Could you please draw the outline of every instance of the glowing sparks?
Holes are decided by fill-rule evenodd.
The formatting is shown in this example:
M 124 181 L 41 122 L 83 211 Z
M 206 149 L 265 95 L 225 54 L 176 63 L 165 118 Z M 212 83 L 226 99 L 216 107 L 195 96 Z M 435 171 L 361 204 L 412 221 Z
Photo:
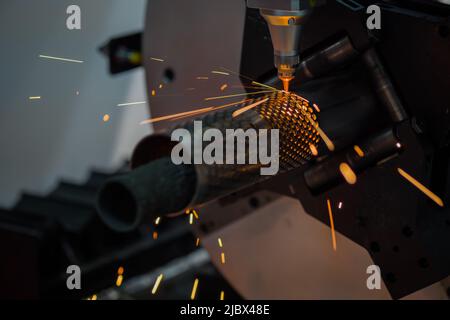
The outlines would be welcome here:
M 197 220 L 199 219 L 199 216 L 196 210 L 194 209 L 190 210 L 192 211 L 192 213 Z
M 338 208 L 340 211 L 343 207 L 343 203 L 341 202 L 339 202 L 338 207 Z
M 357 145 L 355 145 L 354 148 L 355 151 L 360 158 L 362 158 L 366 155 L 365 154 L 361 148 Z
M 314 144 L 310 144 L 309 146 L 312 154 L 314 155 L 312 156 L 318 156 L 318 151 L 315 145 Z
M 268 98 L 265 99 L 260 101 L 259 101 L 250 105 L 244 107 L 233 112 L 232 117 L 234 118 L 252 109 L 257 107 L 263 103 L 264 103 L 270 99 Z
M 220 300 L 223 301 L 225 297 L 225 295 L 224 291 L 221 291 L 220 296 Z
M 149 124 L 162 121 L 169 120 L 173 120 L 179 118 L 187 117 L 200 114 L 225 108 L 233 106 L 250 101 L 252 99 L 245 99 L 247 100 L 242 100 L 240 101 L 227 104 L 213 107 L 207 107 L 194 110 L 175 114 L 160 117 L 151 119 L 145 120 L 140 123 L 141 125 L 145 124 Z
M 321 112 L 321 111 L 318 105 L 317 104 L 313 104 L 314 109 L 319 113 Z
M 334 143 L 333 143 L 321 128 L 320 128 L 317 124 L 316 129 L 329 150 L 330 151 L 334 151 L 335 149 Z
M 199 280 L 196 278 L 194 282 L 193 287 L 191 293 L 191 300 L 195 300 L 198 286 Z
M 39 55 L 40 58 L 48 59 L 52 60 L 56 60 L 60 61 L 76 63 L 82 63 L 85 61 L 70 59 L 64 58 L 51 56 L 43 55 Z
M 312 119 L 309 113 L 305 112 L 300 104 L 301 103 L 297 103 L 298 108 L 300 109 L 302 113 L 306 116 L 308 120 L 315 128 L 326 145 L 329 150 L 333 152 L 335 149 L 334 143 L 331 140 L 320 127 L 318 123 Z M 309 103 L 310 102 L 302 97 L 298 96 L 299 97 L 305 101 Z
M 397 143 L 396 145 L 398 149 L 401 149 L 402 147 L 401 143 Z
M 348 184 L 352 185 L 356 184 L 357 180 L 357 176 L 356 175 L 350 166 L 346 163 L 341 163 L 339 167 L 341 173 L 344 178 Z
M 271 90 L 272 91 L 280 91 L 275 88 L 271 86 L 266 85 L 255 81 L 252 81 L 252 84 L 255 85 L 263 87 Z
M 159 89 L 162 89 L 163 88 L 163 84 L 160 84 L 159 87 Z
M 156 96 L 156 90 L 152 90 L 151 93 L 152 96 Z
M 110 119 L 110 115 L 109 114 L 105 114 L 103 117 L 103 121 L 106 122 L 108 122 Z
M 95 294 L 88 300 L 97 300 L 98 298 L 96 294 Z
M 207 80 L 210 78 L 205 76 L 204 76 L 200 76 L 195 78 L 198 80 Z
M 161 282 L 163 279 L 163 274 L 160 274 L 157 278 L 154 285 L 152 289 L 152 294 L 155 295 L 159 287 Z
M 200 238 L 197 238 L 196 241 L 196 247 L 199 247 L 200 243 Z
M 221 263 L 224 264 L 226 263 L 225 254 L 223 251 L 221 254 Z
M 133 102 L 123 103 L 116 105 L 119 107 L 127 106 L 140 105 L 145 104 L 148 102 L 146 101 L 140 101 L 136 102 Z
M 29 100 L 40 100 L 41 98 L 41 96 L 31 96 L 30 95 Z
M 194 217 L 195 216 L 191 213 L 189 217 L 189 224 L 192 225 L 193 223 Z
M 444 207 L 444 204 L 441 198 L 439 197 L 418 181 L 406 172 L 400 168 L 396 169 L 398 170 L 399 174 L 407 180 L 418 189 L 427 196 L 438 205 L 441 207 Z
M 223 84 L 220 88 L 221 91 L 225 91 L 228 87 L 228 84 Z
M 154 223 L 156 224 L 154 225 L 159 225 L 161 220 L 161 217 L 158 217 L 156 218 Z
M 220 248 L 223 248 L 223 243 L 221 238 L 218 238 L 218 244 Z
M 117 271 L 118 276 L 119 275 L 123 275 L 124 271 L 124 268 L 121 266 L 120 266 Z
M 123 281 L 123 275 L 119 274 L 116 281 L 116 286 L 119 287 L 122 285 Z
M 243 96 L 255 95 L 260 94 L 269 93 L 272 91 L 260 91 L 256 92 L 246 93 L 239 94 L 227 95 L 223 96 L 209 97 L 204 99 L 205 101 L 209 101 L 223 99 L 238 97 Z
M 217 71 L 215 70 L 210 72 L 213 74 L 216 74 L 228 76 L 231 74 L 227 72 Z
M 333 250 L 336 251 L 337 251 L 336 237 L 334 223 L 333 215 L 331 205 L 331 203 L 329 199 L 327 199 L 327 203 L 329 215 L 330 225 L 331 229 L 332 241 Z
M 152 57 L 150 57 L 150 61 L 151 60 L 159 62 L 164 62 L 164 60 L 160 58 Z
M 157 240 L 158 238 L 158 232 L 154 231 L 152 236 L 154 240 Z

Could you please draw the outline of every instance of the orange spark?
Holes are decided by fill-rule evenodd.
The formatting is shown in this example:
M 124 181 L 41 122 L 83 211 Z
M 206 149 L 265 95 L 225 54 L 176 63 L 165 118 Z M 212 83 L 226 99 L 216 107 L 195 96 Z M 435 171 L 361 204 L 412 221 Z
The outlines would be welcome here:
M 317 104 L 313 104 L 314 109 L 319 113 L 321 112 L 321 111 L 318 105 Z
M 269 100 L 269 98 L 266 98 L 266 99 L 259 101 L 250 105 L 244 107 L 233 112 L 232 117 L 234 118 L 256 107 Z
M 123 275 L 124 271 L 124 269 L 121 265 L 118 269 L 117 274 L 119 275 Z
M 355 145 L 354 148 L 355 151 L 359 157 L 363 158 L 365 155 L 365 154 L 361 148 L 357 145 Z
M 350 166 L 346 163 L 341 163 L 339 167 L 341 173 L 344 178 L 348 184 L 352 185 L 356 184 L 357 180 L 357 176 L 356 175 Z
M 152 237 L 153 235 L 153 239 L 156 240 L 158 239 L 158 232 L 154 231 Z
M 200 244 L 200 238 L 197 238 L 196 241 L 196 246 L 197 248 Z
M 221 263 L 224 264 L 225 264 L 226 260 L 225 259 L 225 254 L 223 251 L 221 254 Z
M 196 278 L 194 282 L 191 294 L 191 300 L 195 300 L 197 290 L 198 286 L 199 280 Z
M 315 145 L 314 144 L 310 144 L 309 146 L 311 151 L 314 156 L 318 156 L 318 151 Z
M 122 285 L 123 279 L 123 275 L 118 275 L 116 282 L 116 286 L 119 287 Z
M 213 70 L 215 71 L 211 71 L 212 74 L 216 74 L 228 76 L 230 75 L 230 73 L 219 71 Z
M 220 88 L 221 91 L 225 91 L 227 89 L 228 85 L 229 84 L 223 84 Z
M 334 251 L 337 251 L 336 238 L 335 230 L 334 225 L 333 212 L 332 214 L 331 204 L 329 199 L 327 199 L 327 203 L 329 215 L 330 224 L 331 230 L 332 240 L 332 244 Z
M 214 100 L 231 98 L 243 96 L 254 95 L 266 93 L 272 92 L 270 91 L 257 91 L 259 92 L 244 93 L 240 94 L 236 94 L 223 96 L 209 97 L 204 99 L 205 101 L 209 101 Z
M 438 205 L 441 207 L 444 207 L 444 204 L 441 198 L 439 197 L 418 181 L 410 175 L 400 168 L 396 169 L 398 170 L 399 174 L 407 180 L 418 189 L 427 196 Z
M 109 114 L 105 114 L 103 117 L 103 121 L 106 122 L 108 122 L 110 119 L 110 115 Z
M 224 291 L 221 291 L 220 296 L 220 300 L 223 301 L 224 299 L 224 295 L 225 297 Z
M 221 238 L 218 238 L 218 243 L 220 248 L 223 248 L 223 243 Z
M 157 279 L 153 287 L 152 292 L 153 295 L 156 294 L 157 291 L 160 284 L 163 279 L 163 274 L 160 274 Z
M 225 108 L 243 103 L 245 103 L 252 100 L 253 99 L 246 99 L 240 101 L 227 104 L 218 106 L 208 107 L 198 109 L 190 111 L 174 114 L 160 117 L 151 119 L 145 120 L 140 123 L 141 125 L 145 124 L 149 124 L 161 121 L 170 120 L 187 117 L 195 115 L 202 113 L 206 113 L 215 110 L 213 111 Z

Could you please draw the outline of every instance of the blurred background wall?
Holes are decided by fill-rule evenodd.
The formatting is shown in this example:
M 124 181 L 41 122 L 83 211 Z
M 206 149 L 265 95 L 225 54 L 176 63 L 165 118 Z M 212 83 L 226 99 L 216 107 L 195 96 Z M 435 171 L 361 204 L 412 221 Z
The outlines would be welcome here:
M 75 1 L 47 0 L 36 1 L 24 0 L 7 0 L 0 3 L 0 94 L 0 206 L 12 206 L 22 190 L 45 194 L 60 178 L 82 181 L 92 167 L 109 170 L 115 169 L 126 160 L 137 141 L 150 131 L 148 127 L 140 126 L 139 122 L 149 117 L 146 105 L 121 108 L 116 105 L 128 101 L 146 101 L 143 69 L 113 77 L 109 76 L 107 60 L 99 53 L 98 48 L 112 37 L 143 30 L 146 0 L 125 1 L 119 0 L 79 0 Z M 68 30 L 66 26 L 66 8 L 74 3 L 81 7 L 82 30 Z M 39 54 L 82 60 L 82 64 L 40 59 Z M 102 122 L 105 114 L 111 115 L 109 122 Z M 29 100 L 29 96 L 41 96 L 41 100 Z

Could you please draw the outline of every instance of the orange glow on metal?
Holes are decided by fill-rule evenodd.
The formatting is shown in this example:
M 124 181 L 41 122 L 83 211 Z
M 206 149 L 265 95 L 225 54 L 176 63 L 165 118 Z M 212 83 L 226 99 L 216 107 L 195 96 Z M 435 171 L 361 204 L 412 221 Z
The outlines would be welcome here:
M 412 184 L 414 186 L 427 196 L 438 205 L 441 207 L 444 207 L 444 203 L 440 197 L 435 194 L 422 184 L 402 169 L 398 167 L 397 171 L 398 169 L 399 174 Z
M 341 163 L 339 167 L 341 173 L 344 178 L 348 184 L 352 185 L 356 184 L 357 180 L 357 176 L 356 175 L 350 166 L 346 163 Z
M 333 250 L 336 251 L 337 251 L 336 237 L 334 223 L 333 215 L 331 205 L 331 203 L 329 199 L 327 199 L 327 204 L 329 215 L 330 225 L 331 229 L 332 241 Z

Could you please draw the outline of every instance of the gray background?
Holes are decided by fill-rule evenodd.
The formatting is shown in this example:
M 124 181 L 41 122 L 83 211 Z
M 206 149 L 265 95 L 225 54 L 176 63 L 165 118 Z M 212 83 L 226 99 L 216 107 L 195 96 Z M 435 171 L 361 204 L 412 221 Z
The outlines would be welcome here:
M 109 76 L 107 61 L 98 51 L 98 47 L 112 37 L 143 29 L 146 0 L 125 1 L 121 0 L 86 0 L 72 1 L 50 0 L 33 1 L 27 0 L 4 0 L 0 5 L 0 107 L 0 207 L 11 206 L 16 200 L 21 190 L 43 193 L 48 192 L 61 177 L 79 181 L 85 180 L 90 168 L 113 169 L 123 163 L 140 137 L 149 132 L 149 128 L 140 126 L 139 122 L 149 116 L 145 105 L 123 108 L 116 107 L 119 102 L 146 100 L 143 69 L 114 77 Z M 81 6 L 82 30 L 69 31 L 66 27 L 66 9 L 71 3 Z M 40 54 L 83 60 L 83 64 L 70 63 L 39 59 Z M 109 123 L 103 123 L 102 118 L 105 113 L 112 115 Z M 30 101 L 28 96 L 41 96 L 42 100 Z

